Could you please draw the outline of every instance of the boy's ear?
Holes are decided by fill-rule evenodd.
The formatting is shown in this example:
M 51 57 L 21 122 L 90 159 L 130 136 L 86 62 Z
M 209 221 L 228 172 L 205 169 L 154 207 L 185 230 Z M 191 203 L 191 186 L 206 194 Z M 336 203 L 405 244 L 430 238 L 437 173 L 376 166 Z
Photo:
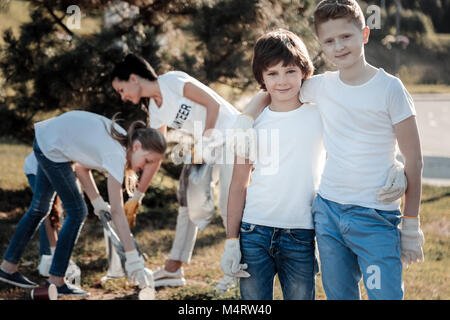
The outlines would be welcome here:
M 363 30 L 363 43 L 366 44 L 368 43 L 370 32 L 370 28 L 366 26 Z

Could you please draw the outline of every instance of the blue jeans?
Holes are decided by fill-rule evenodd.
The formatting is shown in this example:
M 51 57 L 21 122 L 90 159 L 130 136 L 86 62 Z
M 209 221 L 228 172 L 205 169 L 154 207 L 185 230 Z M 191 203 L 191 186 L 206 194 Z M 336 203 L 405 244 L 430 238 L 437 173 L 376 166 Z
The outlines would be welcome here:
M 249 278 L 240 278 L 240 289 L 242 300 L 273 300 L 273 289 L 274 277 L 277 272 L 285 300 L 313 300 L 315 296 L 315 277 L 318 267 L 315 252 L 314 230 L 300 229 L 283 229 L 263 226 L 241 222 L 240 241 L 242 256 L 242 262 L 248 265 Z
M 401 252 L 400 243 L 400 233 L 398 227 L 401 217 L 400 211 L 384 211 L 353 205 L 344 205 L 323 198 L 318 194 L 313 203 L 312 209 L 321 265 L 323 287 L 328 299 L 339 300 L 355 300 L 361 298 L 358 284 L 362 276 L 368 295 L 369 299 L 383 299 L 395 300 L 403 298 L 402 266 L 400 256 Z
M 40 256 L 45 255 L 51 255 L 51 251 L 49 242 L 46 230 L 45 225 L 42 223 L 40 227 L 39 235 L 40 241 Z M 33 191 L 34 194 L 35 189 L 35 185 L 36 175 L 32 174 L 26 174 L 27 178 L 32 191 Z
M 58 163 L 52 161 L 46 158 L 39 148 L 35 139 L 33 147 L 38 164 L 38 168 L 36 176 L 35 187 L 32 202 L 29 209 L 19 222 L 16 230 L 5 254 L 4 259 L 10 263 L 17 264 L 33 234 L 50 211 L 56 191 L 63 203 L 67 215 L 63 225 L 60 231 L 52 264 L 49 273 L 55 276 L 64 277 L 70 258 L 72 251 L 77 239 L 87 213 L 87 208 L 82 196 L 81 191 L 77 185 L 75 173 L 73 171 L 70 162 Z

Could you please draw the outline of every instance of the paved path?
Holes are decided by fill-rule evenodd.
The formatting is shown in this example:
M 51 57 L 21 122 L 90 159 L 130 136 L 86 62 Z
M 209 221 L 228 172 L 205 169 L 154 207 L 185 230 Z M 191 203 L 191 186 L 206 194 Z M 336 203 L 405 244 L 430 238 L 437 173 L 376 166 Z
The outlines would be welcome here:
M 417 119 L 422 145 L 422 150 L 424 157 L 424 161 L 423 182 L 429 184 L 444 186 L 450 186 L 450 94 L 421 94 L 419 95 L 413 95 L 417 115 Z

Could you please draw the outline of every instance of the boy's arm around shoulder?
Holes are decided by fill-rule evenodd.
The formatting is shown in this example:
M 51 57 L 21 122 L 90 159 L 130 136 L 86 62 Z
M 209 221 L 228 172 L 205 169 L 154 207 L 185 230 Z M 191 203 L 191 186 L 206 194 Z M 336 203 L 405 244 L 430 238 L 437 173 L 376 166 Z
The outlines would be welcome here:
M 246 106 L 243 111 L 242 114 L 250 117 L 254 120 L 259 116 L 264 109 L 264 108 L 270 104 L 271 100 L 269 93 L 266 91 L 260 91 L 254 96 Z
M 303 103 L 316 103 L 318 91 L 318 87 L 319 88 L 324 76 L 323 74 L 319 75 L 316 75 L 309 78 L 303 80 L 302 85 L 299 92 L 299 100 Z

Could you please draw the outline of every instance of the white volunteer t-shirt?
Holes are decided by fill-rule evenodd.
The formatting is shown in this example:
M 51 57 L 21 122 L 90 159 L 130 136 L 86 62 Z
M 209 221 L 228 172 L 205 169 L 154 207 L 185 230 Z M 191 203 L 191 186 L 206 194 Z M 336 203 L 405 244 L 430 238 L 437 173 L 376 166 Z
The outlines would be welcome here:
M 377 201 L 376 190 L 383 186 L 387 180 L 388 171 L 393 164 L 398 151 L 394 129 L 394 125 L 416 114 L 412 98 L 399 79 L 386 73 L 383 69 L 379 69 L 374 77 L 362 85 L 354 86 L 347 85 L 340 80 L 338 72 L 328 72 L 313 77 L 305 81 L 300 91 L 300 101 L 317 103 L 322 118 L 324 129 L 324 144 L 327 151 L 327 160 L 318 193 L 326 199 L 343 204 L 352 204 L 382 210 L 398 210 L 400 205 L 400 199 L 390 203 L 382 203 Z
M 124 147 L 110 136 L 108 132 L 112 121 L 109 119 L 100 115 L 83 111 L 70 111 L 54 118 L 43 121 L 35 124 L 35 135 L 39 146 L 44 155 L 49 159 L 55 162 L 76 162 L 88 168 L 107 172 L 115 178 L 118 182 L 123 183 L 124 174 L 126 163 L 126 152 Z M 126 134 L 126 131 L 118 125 L 114 127 L 120 132 Z
M 210 94 L 218 100 L 220 104 L 219 113 L 215 128 L 221 130 L 223 135 L 226 129 L 231 127 L 239 111 L 213 90 L 187 74 L 180 71 L 171 71 L 158 77 L 158 82 L 162 96 L 162 105 L 158 107 L 152 98 L 149 102 L 150 127 L 157 129 L 164 125 L 176 129 L 180 129 L 193 135 L 194 133 L 194 123 L 197 122 L 200 136 L 204 130 L 206 119 L 206 108 L 185 97 L 183 93 L 185 83 L 190 82 L 195 84 Z
M 37 173 L 38 164 L 33 151 L 25 158 L 24 163 L 24 171 L 25 175 L 36 175 Z
M 300 108 L 287 112 L 275 112 L 266 107 L 259 117 L 255 120 L 254 127 L 256 131 L 258 143 L 258 154 L 251 177 L 251 181 L 248 187 L 242 221 L 249 223 L 273 227 L 292 229 L 296 228 L 307 229 L 314 229 L 311 211 L 312 202 L 319 184 L 324 162 L 324 150 L 322 142 L 322 125 L 319 112 L 316 106 L 309 104 L 304 104 Z

